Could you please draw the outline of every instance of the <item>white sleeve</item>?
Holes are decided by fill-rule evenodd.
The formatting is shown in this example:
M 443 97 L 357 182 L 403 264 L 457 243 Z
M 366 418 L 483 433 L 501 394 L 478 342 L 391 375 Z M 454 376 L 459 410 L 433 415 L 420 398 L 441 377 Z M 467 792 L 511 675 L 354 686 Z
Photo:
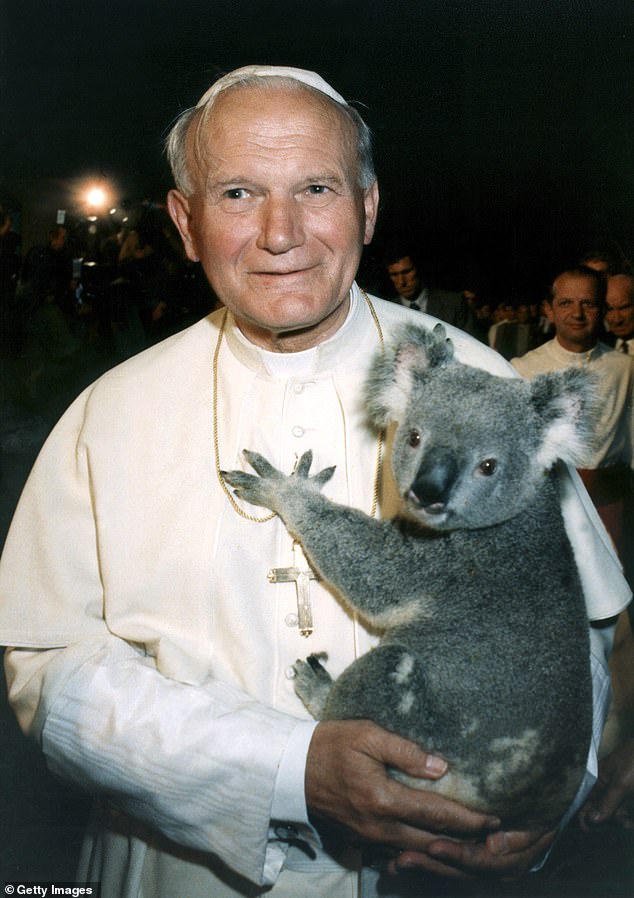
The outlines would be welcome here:
M 280 764 L 290 740 L 307 749 L 305 722 L 266 707 L 230 685 L 209 678 L 200 685 L 188 685 L 167 679 L 155 669 L 153 660 L 111 635 L 100 641 L 78 643 L 68 648 L 36 651 L 10 648 L 5 658 L 11 699 L 22 728 L 40 740 L 51 771 L 108 800 L 129 815 L 144 822 L 181 845 L 213 853 L 250 881 L 267 884 L 276 881 L 289 846 L 270 825 L 274 790 Z M 303 807 L 303 769 L 299 802 Z M 238 795 L 249 795 L 249 802 L 239 801 Z M 292 738 L 297 727 L 301 735 Z
M 560 834 L 577 811 L 581 808 L 597 780 L 598 772 L 598 755 L 602 736 L 611 701 L 611 684 L 608 660 L 614 637 L 615 625 L 595 629 L 590 627 L 590 656 L 593 702 L 593 725 L 586 766 L 585 774 L 574 799 L 560 823 L 558 830 Z M 534 868 L 533 872 L 543 867 L 551 852 L 552 847 L 539 864 Z

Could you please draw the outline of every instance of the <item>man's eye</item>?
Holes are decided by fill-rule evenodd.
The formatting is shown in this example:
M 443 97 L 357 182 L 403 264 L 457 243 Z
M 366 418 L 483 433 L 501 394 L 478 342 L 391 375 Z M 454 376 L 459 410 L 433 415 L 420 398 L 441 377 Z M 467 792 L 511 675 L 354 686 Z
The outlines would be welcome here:
M 228 190 L 224 192 L 224 197 L 230 199 L 242 199 L 248 196 L 248 191 L 243 188 L 233 188 Z
M 307 191 L 310 195 L 317 196 L 324 195 L 329 192 L 329 188 L 324 185 L 315 184 L 308 187 Z

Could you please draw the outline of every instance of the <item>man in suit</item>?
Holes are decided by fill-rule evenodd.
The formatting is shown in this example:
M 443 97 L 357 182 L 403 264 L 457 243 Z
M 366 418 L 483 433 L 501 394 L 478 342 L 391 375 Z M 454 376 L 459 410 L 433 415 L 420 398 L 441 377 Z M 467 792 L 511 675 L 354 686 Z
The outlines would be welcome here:
M 605 319 L 609 330 L 610 342 L 614 341 L 614 346 L 616 350 L 634 357 L 634 276 L 626 274 L 617 274 L 609 277 L 607 282 L 606 311 Z
M 459 328 L 474 336 L 479 337 L 476 325 L 475 318 L 464 294 L 431 287 L 424 284 L 412 255 L 394 255 L 386 259 L 387 272 L 398 294 L 398 302 L 407 307 L 425 312 Z

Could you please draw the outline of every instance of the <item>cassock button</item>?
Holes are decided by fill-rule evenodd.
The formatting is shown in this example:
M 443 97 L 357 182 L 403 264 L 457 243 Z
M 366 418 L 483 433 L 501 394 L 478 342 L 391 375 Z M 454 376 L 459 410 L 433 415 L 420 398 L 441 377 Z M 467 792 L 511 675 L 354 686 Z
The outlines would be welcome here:
M 293 627 L 297 626 L 298 622 L 298 618 L 297 614 L 293 613 L 288 613 L 285 618 L 285 624 L 289 627 Z
M 294 426 L 292 429 L 292 435 L 298 438 L 301 437 L 305 434 L 305 430 L 303 427 L 299 426 Z
M 287 680 L 291 680 L 295 678 L 296 675 L 295 670 L 293 666 L 290 666 L 286 668 L 285 672 L 285 676 Z

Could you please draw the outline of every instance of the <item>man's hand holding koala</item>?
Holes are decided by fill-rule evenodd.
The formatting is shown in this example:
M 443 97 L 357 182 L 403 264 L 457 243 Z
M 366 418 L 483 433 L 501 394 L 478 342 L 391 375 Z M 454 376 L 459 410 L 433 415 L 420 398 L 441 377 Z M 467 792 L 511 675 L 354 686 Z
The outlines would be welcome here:
M 414 868 L 452 878 L 465 878 L 486 872 L 505 878 L 516 878 L 530 870 L 543 856 L 554 837 L 554 832 L 501 832 L 499 818 L 475 812 L 437 794 L 407 787 L 388 775 L 388 769 L 397 768 L 412 777 L 434 780 L 443 775 L 447 768 L 445 760 L 423 751 L 420 747 L 367 721 L 324 721 L 316 729 L 310 747 L 306 772 L 306 801 L 314 823 L 322 833 L 335 833 L 351 843 L 389 846 L 387 869 L 392 873 Z

